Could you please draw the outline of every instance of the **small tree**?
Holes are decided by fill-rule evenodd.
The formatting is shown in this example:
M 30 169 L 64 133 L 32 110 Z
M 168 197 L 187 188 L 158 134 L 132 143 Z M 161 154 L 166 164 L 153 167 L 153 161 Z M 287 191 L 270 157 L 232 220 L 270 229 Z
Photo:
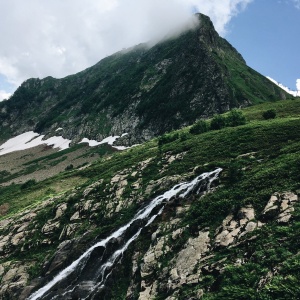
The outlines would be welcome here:
M 246 119 L 242 111 L 240 110 L 234 109 L 230 111 L 226 119 L 226 125 L 230 127 L 235 127 L 237 126 L 246 124 Z
M 216 115 L 212 118 L 211 122 L 210 127 L 212 130 L 218 130 L 224 128 L 226 125 L 226 120 L 224 116 L 220 115 Z
M 276 116 L 276 111 L 274 109 L 270 109 L 264 112 L 263 113 L 262 115 L 265 120 L 272 119 L 274 119 Z
M 190 133 L 193 134 L 200 134 L 208 131 L 209 130 L 209 126 L 207 122 L 203 120 L 200 120 L 196 122 L 190 129 Z

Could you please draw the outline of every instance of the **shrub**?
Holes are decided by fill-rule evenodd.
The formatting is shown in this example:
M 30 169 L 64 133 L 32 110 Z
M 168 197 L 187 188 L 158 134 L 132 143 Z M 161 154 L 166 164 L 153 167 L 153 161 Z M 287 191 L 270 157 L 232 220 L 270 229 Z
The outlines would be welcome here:
M 212 130 L 218 130 L 224 128 L 226 125 L 226 118 L 224 116 L 220 115 L 216 115 L 212 118 L 211 122 L 210 127 Z
M 73 169 L 74 168 L 73 164 L 68 165 L 65 169 L 65 171 L 68 171 Z
M 158 138 L 158 145 L 161 146 L 161 145 L 169 143 L 174 141 L 178 139 L 179 138 L 179 134 L 177 133 L 168 133 L 170 134 L 165 134 Z
M 35 179 L 31 179 L 27 181 L 23 184 L 22 184 L 20 188 L 22 189 L 26 189 L 30 188 L 36 184 L 36 180 Z
M 188 139 L 188 134 L 186 132 L 182 132 L 180 135 L 180 141 L 184 141 Z
M 197 121 L 189 130 L 191 134 L 199 134 L 209 131 L 209 126 L 207 122 L 203 120 L 201 120 Z
M 234 109 L 230 111 L 226 119 L 226 126 L 232 127 L 236 127 L 237 126 L 246 124 L 246 119 L 242 111 L 240 110 Z
M 264 112 L 263 113 L 262 115 L 265 120 L 272 119 L 274 119 L 276 116 L 276 111 L 274 109 L 270 109 Z

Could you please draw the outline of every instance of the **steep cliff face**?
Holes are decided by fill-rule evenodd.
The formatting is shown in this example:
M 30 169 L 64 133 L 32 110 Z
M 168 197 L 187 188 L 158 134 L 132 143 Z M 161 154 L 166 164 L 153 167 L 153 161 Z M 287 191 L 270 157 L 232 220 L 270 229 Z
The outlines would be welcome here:
M 120 135 L 125 132 L 130 134 L 119 143 L 132 144 L 146 140 L 163 133 L 192 123 L 199 118 L 206 118 L 216 113 L 221 113 L 235 107 L 245 106 L 265 101 L 282 99 L 288 97 L 286 93 L 246 65 L 240 54 L 225 40 L 219 37 L 208 17 L 198 14 L 198 26 L 175 37 L 167 39 L 150 48 L 146 45 L 141 45 L 117 53 L 102 60 L 94 66 L 80 73 L 61 79 L 48 78 L 42 79 L 30 79 L 22 84 L 11 99 L 0 104 L 0 119 L 1 133 L 0 140 L 31 130 L 46 134 L 52 134 L 57 128 L 62 127 L 64 137 L 77 141 L 84 137 L 100 140 L 109 135 Z

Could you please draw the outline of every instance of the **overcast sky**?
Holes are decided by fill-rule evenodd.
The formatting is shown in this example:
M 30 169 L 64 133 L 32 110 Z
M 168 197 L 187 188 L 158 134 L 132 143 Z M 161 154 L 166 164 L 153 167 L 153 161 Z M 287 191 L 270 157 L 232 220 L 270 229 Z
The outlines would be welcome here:
M 94 64 L 104 57 L 117 51 L 140 43 L 158 39 L 187 23 L 191 23 L 192 12 L 199 11 L 210 16 L 218 32 L 232 43 L 235 48 L 243 55 L 249 65 L 264 75 L 269 76 L 291 88 L 296 90 L 295 81 L 300 78 L 299 41 L 298 33 L 300 26 L 300 0 L 139 0 L 0 0 L 0 35 L 1 39 L 0 56 L 0 100 L 6 98 L 25 80 L 32 77 L 42 78 L 50 75 L 57 78 L 76 73 Z

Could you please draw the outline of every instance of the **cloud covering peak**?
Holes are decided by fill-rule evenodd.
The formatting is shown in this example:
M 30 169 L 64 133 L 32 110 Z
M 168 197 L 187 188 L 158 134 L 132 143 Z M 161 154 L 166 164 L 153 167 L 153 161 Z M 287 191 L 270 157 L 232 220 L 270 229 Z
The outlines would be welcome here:
M 45 1 L 33 0 L 22 1 L 18 0 L 0 0 L 1 20 L 0 34 L 2 41 L 0 49 L 0 74 L 16 87 L 23 81 L 31 77 L 37 77 L 42 78 L 48 76 L 61 77 L 78 72 L 96 63 L 102 58 L 119 50 L 144 42 L 161 38 L 169 32 L 191 21 L 193 12 L 198 11 L 210 16 L 218 32 L 223 36 L 226 31 L 226 26 L 230 19 L 246 7 L 253 0 L 171 0 L 167 1 L 155 0 L 66 0 L 62 1 L 58 0 Z

